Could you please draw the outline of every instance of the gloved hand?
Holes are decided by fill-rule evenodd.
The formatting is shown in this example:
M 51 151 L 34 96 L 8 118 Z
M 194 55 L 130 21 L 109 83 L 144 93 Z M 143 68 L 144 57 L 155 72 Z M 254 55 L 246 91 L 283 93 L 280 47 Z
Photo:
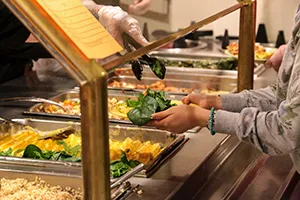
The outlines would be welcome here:
M 135 0 L 132 2 L 134 3 L 129 6 L 129 13 L 135 14 L 137 15 L 141 15 L 145 14 L 148 10 L 150 6 L 151 2 L 151 0 Z
M 283 45 L 278 48 L 278 49 L 272 56 L 265 64 L 265 67 L 268 68 L 273 68 L 277 73 L 280 67 L 283 59 L 283 58 L 287 45 Z
M 139 26 L 139 24 L 137 20 L 128 15 L 128 13 L 124 11 L 119 7 L 108 6 L 104 6 L 99 10 L 98 14 L 100 23 L 104 26 L 107 30 L 117 41 L 120 45 L 123 45 L 122 34 L 124 31 L 128 34 L 139 43 L 144 46 L 148 45 L 148 41 L 143 37 L 142 32 Z

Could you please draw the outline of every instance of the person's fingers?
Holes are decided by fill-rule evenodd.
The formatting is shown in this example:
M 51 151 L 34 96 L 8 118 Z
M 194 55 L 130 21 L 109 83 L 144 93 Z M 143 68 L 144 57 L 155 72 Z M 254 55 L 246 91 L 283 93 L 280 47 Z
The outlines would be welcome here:
M 189 96 L 188 94 L 189 104 L 192 103 L 197 104 L 197 106 L 200 102 L 198 101 L 200 101 L 199 94 L 198 95 L 194 94 L 190 94 Z
M 156 113 L 153 114 L 152 117 L 153 120 L 161 120 L 167 117 L 171 114 L 171 109 L 168 109 L 168 110 Z
M 189 96 L 184 97 L 182 99 L 182 103 L 187 105 L 191 103 L 190 102 Z

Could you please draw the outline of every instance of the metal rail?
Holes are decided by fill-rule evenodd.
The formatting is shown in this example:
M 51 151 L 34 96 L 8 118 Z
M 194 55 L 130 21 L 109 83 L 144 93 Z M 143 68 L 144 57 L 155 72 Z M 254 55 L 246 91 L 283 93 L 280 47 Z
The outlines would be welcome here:
M 252 1 L 255 3 L 246 4 L 241 8 L 240 15 L 240 28 L 239 39 L 238 74 L 238 92 L 247 89 L 252 89 L 253 87 L 254 64 L 254 60 L 255 32 L 255 22 L 256 18 L 254 14 L 256 13 L 256 1 Z

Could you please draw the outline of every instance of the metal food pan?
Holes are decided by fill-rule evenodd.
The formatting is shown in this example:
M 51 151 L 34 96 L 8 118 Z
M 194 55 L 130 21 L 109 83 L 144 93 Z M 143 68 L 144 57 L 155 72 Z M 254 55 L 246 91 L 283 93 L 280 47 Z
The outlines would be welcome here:
M 168 159 L 174 155 L 185 143 L 188 139 L 182 134 L 173 134 L 166 131 L 162 131 L 153 129 L 143 129 L 131 126 L 126 125 L 119 126 L 113 125 L 109 126 L 110 135 L 110 139 L 113 139 L 121 141 L 129 137 L 129 138 L 143 142 L 149 141 L 152 143 L 159 143 L 164 150 L 153 160 L 148 164 L 146 166 L 145 170 L 139 173 L 138 176 L 145 177 L 149 177 Z M 0 169 L 1 167 L 2 163 L 6 162 L 5 167 L 9 167 L 11 165 L 17 165 L 27 167 L 29 171 L 41 171 L 49 173 L 62 173 L 67 172 L 66 175 L 69 176 L 81 176 L 81 163 L 73 163 L 57 161 L 49 161 L 30 159 L 21 158 L 13 157 L 0 157 Z M 42 131 L 48 131 L 57 129 L 72 125 L 80 131 L 80 123 L 44 120 L 30 119 L 14 119 L 14 121 L 27 125 Z
M 170 67 L 169 69 L 168 67 L 165 75 L 165 79 L 181 79 L 198 80 L 200 75 L 200 77 L 215 77 L 233 79 L 237 80 L 237 72 L 232 70 L 217 70 L 219 69 L 214 70 L 208 69 L 194 68 L 174 67 Z M 115 70 L 109 72 L 108 76 L 111 78 L 115 76 L 134 76 L 134 75 L 130 66 L 126 65 L 124 67 L 115 69 Z M 144 67 L 142 79 L 145 78 L 155 78 L 158 80 L 152 71 L 148 67 Z
M 179 79 L 178 78 L 161 80 L 167 87 L 184 88 L 191 89 L 197 93 L 207 89 L 212 90 L 234 92 L 237 87 L 237 82 L 236 78 L 226 78 L 215 76 L 211 76 L 199 75 L 195 74 L 193 75 L 185 76 L 185 78 Z M 139 84 L 148 86 L 159 81 L 157 78 L 144 77 L 140 82 L 133 76 L 126 76 L 120 75 L 122 76 L 116 76 L 109 78 L 109 83 L 112 83 L 113 81 L 124 82 L 131 84 Z M 141 92 L 144 89 L 121 88 L 108 86 L 109 89 Z M 169 94 L 180 95 L 186 95 L 189 93 L 179 92 L 165 92 Z M 176 75 L 179 76 L 181 75 Z
M 230 56 L 226 55 L 206 55 L 200 52 L 201 53 L 183 54 L 185 55 L 175 54 L 170 54 L 163 52 L 153 52 L 151 55 L 156 57 L 160 59 L 174 61 L 198 61 L 205 60 L 214 61 L 218 61 L 223 58 L 230 58 Z M 237 70 L 225 70 L 211 69 L 191 68 L 175 67 L 177 66 L 168 67 L 167 65 L 168 69 L 167 70 L 171 68 L 188 69 L 190 69 L 186 71 L 193 71 L 198 73 L 202 72 L 203 73 L 214 73 L 214 71 L 222 75 L 230 75 L 237 76 Z M 265 71 L 266 70 L 263 64 L 261 63 L 255 63 L 255 67 L 254 72 L 255 78 Z
M 80 116 L 76 115 L 59 114 L 53 113 L 47 113 L 42 111 L 43 109 L 41 108 L 45 105 L 43 104 L 37 104 L 29 108 L 29 111 L 25 111 L 24 114 L 31 115 L 35 115 L 51 117 L 56 117 L 74 119 L 80 119 Z M 62 102 L 65 100 L 70 99 L 74 100 L 79 100 L 79 95 L 78 91 L 74 90 L 72 90 L 58 95 L 52 98 L 49 99 L 56 102 Z M 129 98 L 133 98 L 131 99 L 137 98 L 136 93 L 134 92 L 132 93 L 128 93 L 125 95 L 119 93 L 115 93 L 115 94 L 112 93 L 108 94 L 109 98 L 116 98 L 116 99 L 125 101 Z M 111 119 L 108 120 L 113 123 L 128 124 L 132 124 L 129 120 Z M 173 100 L 181 100 L 181 97 L 176 96 L 174 95 L 170 95 L 172 96 L 167 95 L 167 97 Z M 188 130 L 188 132 L 195 133 L 197 133 L 200 129 L 200 127 L 195 127 L 194 129 Z

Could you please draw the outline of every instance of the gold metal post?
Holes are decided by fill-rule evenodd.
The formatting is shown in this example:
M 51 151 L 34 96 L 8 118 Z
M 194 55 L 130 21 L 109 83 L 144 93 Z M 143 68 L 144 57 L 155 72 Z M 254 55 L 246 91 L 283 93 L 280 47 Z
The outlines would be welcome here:
M 80 85 L 81 111 L 82 147 L 82 157 L 84 188 L 84 200 L 105 200 L 110 199 L 109 146 L 108 113 L 107 112 L 107 73 L 96 61 L 90 60 L 82 54 L 80 50 L 73 44 L 65 34 L 43 10 L 35 1 L 23 0 L 2 0 L 6 5 L 22 22 L 48 50 L 78 82 Z
M 254 8 L 254 4 L 252 3 L 241 8 L 240 15 L 240 24 L 239 41 L 239 45 L 238 72 L 238 92 L 239 92 L 246 89 L 252 89 L 253 87 L 254 62 L 254 53 L 255 39 L 254 35 L 255 31 L 255 21 L 254 12 L 255 14 Z

